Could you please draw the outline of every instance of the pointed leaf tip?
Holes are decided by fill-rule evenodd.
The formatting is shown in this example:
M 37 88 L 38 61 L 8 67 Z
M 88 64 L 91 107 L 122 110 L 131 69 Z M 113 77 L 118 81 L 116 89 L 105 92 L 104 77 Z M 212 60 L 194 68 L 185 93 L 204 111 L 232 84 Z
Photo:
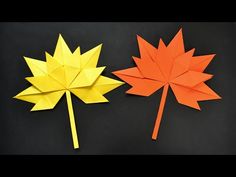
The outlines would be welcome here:
M 27 61 L 29 58 L 30 57 L 24 56 L 23 57 L 24 59 L 27 63 Z
M 184 43 L 182 30 L 181 28 L 171 41 L 168 45 L 168 49 L 171 57 L 174 58 L 175 58 L 180 55 L 184 53 L 185 52 Z
M 100 53 L 103 45 L 102 43 L 98 45 L 92 49 L 91 50 L 95 49 L 99 51 Z
M 103 45 L 103 43 L 102 43 L 98 45 L 94 48 L 98 48 L 97 49 L 101 50 L 101 49 Z
M 139 35 L 136 35 L 137 39 L 141 39 L 143 38 Z
M 178 32 L 179 33 L 183 33 L 183 28 L 181 27 Z
M 190 52 L 193 57 L 194 51 L 195 53 L 195 48 L 194 48 L 189 51 L 187 52 Z
M 137 39 L 139 46 L 146 43 L 148 42 L 139 35 L 137 35 Z
M 176 34 L 173 39 L 176 38 L 181 38 L 179 37 L 183 38 L 183 28 L 180 28 L 178 32 Z
M 182 28 L 180 28 L 180 29 L 174 37 L 175 38 L 172 38 L 176 40 L 179 39 L 183 39 L 183 35 Z M 174 41 L 175 40 L 173 40 L 173 41 Z
M 158 48 L 161 48 L 166 47 L 166 46 L 163 40 L 161 39 L 163 38 L 160 38 Z
M 117 75 L 119 71 L 113 71 L 112 74 L 117 76 Z
M 48 58 L 53 56 L 50 54 L 46 51 L 45 50 L 46 62 Z

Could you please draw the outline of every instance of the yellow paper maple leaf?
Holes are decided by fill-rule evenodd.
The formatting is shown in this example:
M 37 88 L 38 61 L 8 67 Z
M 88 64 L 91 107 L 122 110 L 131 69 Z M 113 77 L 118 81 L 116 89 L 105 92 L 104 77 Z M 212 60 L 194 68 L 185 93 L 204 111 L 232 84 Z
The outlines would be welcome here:
M 71 98 L 71 92 L 86 104 L 108 102 L 108 101 L 103 95 L 123 84 L 124 83 L 101 75 L 105 67 L 96 67 L 99 57 L 102 45 L 96 47 L 83 54 L 80 53 L 80 46 L 72 53 L 60 34 L 59 37 L 54 54 L 53 56 L 52 56 L 46 52 L 46 62 L 26 57 L 24 57 L 34 77 L 26 77 L 26 80 L 30 82 L 32 86 L 26 89 L 14 97 L 14 98 L 33 103 L 36 105 L 30 111 L 53 109 L 63 95 L 66 93 L 72 136 L 74 148 L 79 148 L 78 140 Z

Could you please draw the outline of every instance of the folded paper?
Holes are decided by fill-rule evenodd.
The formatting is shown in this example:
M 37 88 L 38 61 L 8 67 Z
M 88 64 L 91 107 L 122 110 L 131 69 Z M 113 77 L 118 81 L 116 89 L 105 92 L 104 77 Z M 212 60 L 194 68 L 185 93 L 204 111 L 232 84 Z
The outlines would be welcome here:
M 123 84 L 124 83 L 101 75 L 105 67 L 96 67 L 99 57 L 102 45 L 100 45 L 92 49 L 85 53 L 81 54 L 79 47 L 72 53 L 60 34 L 59 37 L 54 54 L 53 56 L 52 56 L 46 52 L 46 62 L 38 60 L 32 58 L 24 57 L 34 77 L 26 77 L 26 80 L 33 84 L 31 86 L 14 97 L 15 98 L 35 104 L 31 111 L 45 110 L 54 108 L 62 96 L 66 93 L 70 123 L 74 148 L 79 148 L 79 144 L 77 134 L 71 97 L 71 92 L 86 104 L 109 102 L 103 95 Z
M 215 54 L 199 56 L 193 56 L 195 48 L 186 52 L 184 46 L 182 31 L 182 28 L 167 46 L 164 43 L 161 38 L 157 49 L 139 36 L 137 37 L 140 53 L 140 58 L 132 57 L 137 67 L 130 68 L 113 72 L 118 77 L 133 87 L 125 93 L 143 96 L 149 96 L 158 90 L 164 87 L 160 104 L 152 136 L 153 141 L 157 139 L 160 124 L 169 87 L 171 88 L 178 102 L 181 104 L 200 110 L 198 101 L 220 99 L 221 97 L 208 87 L 204 82 L 212 78 L 211 74 L 203 73 L 208 64 L 209 64 L 215 55 Z

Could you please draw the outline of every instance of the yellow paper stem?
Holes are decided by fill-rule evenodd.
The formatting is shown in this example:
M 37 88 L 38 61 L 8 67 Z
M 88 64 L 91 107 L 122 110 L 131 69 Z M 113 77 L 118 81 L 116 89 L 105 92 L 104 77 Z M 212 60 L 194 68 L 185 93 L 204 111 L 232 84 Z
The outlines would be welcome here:
M 79 148 L 79 144 L 77 134 L 75 122 L 73 108 L 71 99 L 71 95 L 69 91 L 66 91 L 66 95 L 68 108 L 70 123 L 71 128 L 72 136 L 73 141 L 74 149 L 78 149 Z

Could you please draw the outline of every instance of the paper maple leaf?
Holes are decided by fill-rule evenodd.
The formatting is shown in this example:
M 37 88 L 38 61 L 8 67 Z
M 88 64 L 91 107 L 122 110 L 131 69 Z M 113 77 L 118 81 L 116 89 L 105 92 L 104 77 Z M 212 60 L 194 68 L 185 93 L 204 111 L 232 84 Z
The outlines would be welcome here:
M 215 55 L 214 54 L 201 56 L 193 56 L 194 51 L 195 49 L 185 52 L 183 38 L 181 29 L 167 47 L 161 39 L 160 40 L 158 48 L 156 48 L 147 42 L 139 36 L 137 37 L 141 58 L 133 57 L 133 59 L 137 66 L 127 69 L 114 72 L 114 74 L 133 87 L 125 93 L 143 96 L 149 96 L 158 90 L 164 87 L 160 104 L 152 136 L 152 139 L 156 140 L 157 138 L 159 128 L 169 86 L 170 86 L 178 102 L 181 104 L 200 110 L 198 103 L 198 101 L 220 99 L 221 97 L 208 87 L 204 82 L 212 78 L 213 75 L 202 73 Z
M 124 83 L 122 82 L 102 76 L 101 74 L 105 67 L 96 67 L 101 49 L 101 45 L 94 48 L 83 54 L 80 53 L 80 46 L 72 53 L 65 42 L 61 35 L 59 36 L 54 55 L 52 56 L 46 52 L 46 62 L 26 57 L 24 57 L 34 77 L 26 77 L 26 80 L 30 82 L 33 85 L 20 93 L 13 98 L 15 98 L 36 104 L 31 111 L 36 111 L 40 110 L 53 109 L 63 95 L 66 93 L 72 136 L 74 148 L 79 148 L 76 128 L 70 92 L 71 92 L 86 104 L 108 102 L 108 101 L 103 95 Z

